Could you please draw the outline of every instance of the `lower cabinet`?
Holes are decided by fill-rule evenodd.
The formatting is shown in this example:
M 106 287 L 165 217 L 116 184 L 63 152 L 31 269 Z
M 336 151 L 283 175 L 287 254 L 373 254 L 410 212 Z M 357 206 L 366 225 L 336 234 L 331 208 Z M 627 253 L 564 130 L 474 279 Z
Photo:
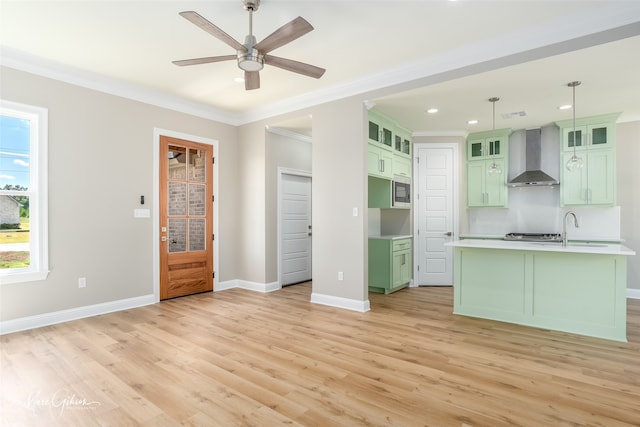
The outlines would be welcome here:
M 454 314 L 490 319 L 620 341 L 626 341 L 626 307 L 627 263 L 626 256 L 604 254 L 470 248 L 455 248 L 454 269 Z
M 394 239 L 368 239 L 368 248 L 369 254 L 368 259 L 369 291 L 388 294 L 408 286 L 411 280 L 412 274 L 412 238 Z

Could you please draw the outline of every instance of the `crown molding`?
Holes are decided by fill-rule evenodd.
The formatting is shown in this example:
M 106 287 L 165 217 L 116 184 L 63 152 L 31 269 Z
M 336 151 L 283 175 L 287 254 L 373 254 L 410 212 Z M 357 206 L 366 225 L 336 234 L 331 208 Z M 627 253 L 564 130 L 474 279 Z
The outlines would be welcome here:
M 297 140 L 301 142 L 312 143 L 312 138 L 306 135 L 280 128 L 270 126 L 266 126 L 267 132 L 285 137 Z
M 0 46 L 0 65 L 37 75 L 105 93 L 184 113 L 203 118 L 213 120 L 232 125 L 237 125 L 241 124 L 239 116 L 202 104 L 191 101 L 120 80 L 84 70 L 30 54 L 5 46 Z

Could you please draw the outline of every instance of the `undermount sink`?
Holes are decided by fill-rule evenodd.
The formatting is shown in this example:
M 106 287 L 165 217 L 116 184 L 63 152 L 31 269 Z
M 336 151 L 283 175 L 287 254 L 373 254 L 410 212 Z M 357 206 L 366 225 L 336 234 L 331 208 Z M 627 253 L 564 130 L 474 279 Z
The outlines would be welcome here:
M 590 243 L 571 243 L 566 246 L 583 247 L 606 247 L 609 245 L 604 244 Z

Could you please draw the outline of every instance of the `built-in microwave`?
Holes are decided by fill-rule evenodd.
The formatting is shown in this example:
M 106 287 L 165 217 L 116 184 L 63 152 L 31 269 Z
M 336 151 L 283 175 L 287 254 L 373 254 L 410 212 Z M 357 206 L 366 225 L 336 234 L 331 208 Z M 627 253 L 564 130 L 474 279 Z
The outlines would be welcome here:
M 392 184 L 392 206 L 395 208 L 411 208 L 411 182 L 410 178 L 395 175 L 393 179 Z

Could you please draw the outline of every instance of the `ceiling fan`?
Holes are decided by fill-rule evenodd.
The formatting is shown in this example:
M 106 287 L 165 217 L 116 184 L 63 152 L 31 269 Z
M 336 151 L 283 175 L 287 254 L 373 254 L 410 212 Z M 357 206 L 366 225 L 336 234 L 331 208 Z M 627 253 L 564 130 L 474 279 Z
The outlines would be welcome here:
M 175 65 L 184 66 L 218 62 L 237 59 L 238 67 L 244 71 L 245 90 L 259 89 L 260 85 L 259 71 L 267 64 L 310 77 L 319 78 L 324 74 L 325 69 L 308 64 L 271 55 L 268 53 L 290 42 L 313 30 L 313 26 L 300 16 L 279 28 L 260 42 L 256 44 L 256 39 L 252 32 L 252 14 L 259 8 L 260 0 L 242 0 L 244 7 L 249 13 L 249 34 L 245 38 L 243 45 L 215 25 L 194 11 L 185 11 L 178 13 L 183 17 L 205 31 L 237 50 L 237 55 L 231 55 L 197 58 L 173 61 Z

